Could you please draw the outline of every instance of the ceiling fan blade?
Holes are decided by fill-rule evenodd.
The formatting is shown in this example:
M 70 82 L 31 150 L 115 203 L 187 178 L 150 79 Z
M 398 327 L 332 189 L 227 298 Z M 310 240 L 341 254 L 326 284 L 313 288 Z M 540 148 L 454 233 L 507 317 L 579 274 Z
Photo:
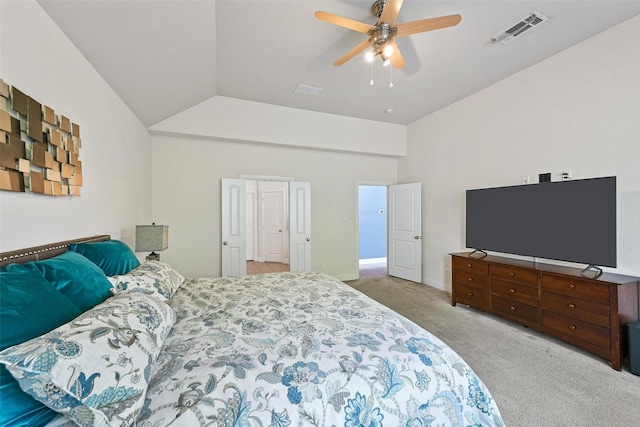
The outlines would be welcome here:
M 395 40 L 392 43 L 393 49 L 393 53 L 390 57 L 390 59 L 393 65 L 396 69 L 402 69 L 405 65 L 405 61 L 399 48 Z
M 369 47 L 370 47 L 370 42 L 368 38 L 361 43 L 333 63 L 334 66 L 339 66 L 343 64 L 349 60 Z
M 403 3 L 403 0 L 388 0 L 385 5 L 378 21 L 378 23 L 387 23 L 394 26 L 401 7 Z
M 349 29 L 362 33 L 367 34 L 373 26 L 369 24 L 363 23 L 326 12 L 320 11 L 315 12 L 315 17 L 320 20 Z
M 418 33 L 450 27 L 457 25 L 461 20 L 461 15 L 454 15 L 444 16 L 435 18 L 431 18 L 403 23 L 398 24 L 396 37 L 400 37 Z

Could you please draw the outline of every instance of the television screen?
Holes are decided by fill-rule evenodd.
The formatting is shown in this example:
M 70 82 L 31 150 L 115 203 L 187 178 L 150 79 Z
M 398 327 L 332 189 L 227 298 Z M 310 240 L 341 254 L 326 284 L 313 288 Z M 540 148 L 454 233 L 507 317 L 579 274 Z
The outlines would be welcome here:
M 466 246 L 470 248 L 602 266 L 616 267 L 616 177 L 598 178 L 470 190 L 466 191 Z

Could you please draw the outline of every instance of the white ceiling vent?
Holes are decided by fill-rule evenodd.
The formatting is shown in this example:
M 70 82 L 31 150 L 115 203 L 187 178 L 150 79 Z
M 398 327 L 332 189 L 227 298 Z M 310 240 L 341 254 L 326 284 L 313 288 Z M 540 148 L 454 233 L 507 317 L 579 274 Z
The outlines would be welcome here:
M 506 44 L 545 21 L 550 19 L 538 12 L 532 12 L 532 13 L 510 28 L 490 40 L 493 43 L 498 43 Z
M 323 90 L 323 88 L 311 86 L 309 85 L 299 83 L 294 90 L 294 93 L 312 96 L 319 96 Z

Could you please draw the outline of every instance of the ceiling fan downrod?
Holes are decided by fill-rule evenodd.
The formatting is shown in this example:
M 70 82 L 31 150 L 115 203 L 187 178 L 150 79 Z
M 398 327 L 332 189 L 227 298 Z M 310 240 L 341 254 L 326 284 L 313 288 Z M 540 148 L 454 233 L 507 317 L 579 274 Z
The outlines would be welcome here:
M 377 0 L 372 4 L 371 9 L 371 11 L 373 15 L 378 19 L 381 15 L 385 5 L 386 5 L 387 1 L 388 0 Z
M 386 22 L 378 22 L 376 26 L 371 29 L 367 34 L 370 36 L 369 41 L 373 50 L 373 56 L 380 56 L 384 64 L 388 65 L 390 56 L 393 50 L 391 46 L 394 38 L 397 33 L 397 28 Z M 371 11 L 374 16 L 378 18 L 381 16 L 384 8 L 387 3 L 387 0 L 376 0 L 371 7 Z

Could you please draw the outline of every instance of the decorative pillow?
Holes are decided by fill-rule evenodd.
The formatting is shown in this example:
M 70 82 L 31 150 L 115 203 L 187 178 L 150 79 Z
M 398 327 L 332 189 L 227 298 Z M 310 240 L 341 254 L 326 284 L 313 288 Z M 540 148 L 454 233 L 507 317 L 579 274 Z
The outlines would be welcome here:
M 111 294 L 111 284 L 102 270 L 87 258 L 73 251 L 67 251 L 60 255 L 46 260 L 24 263 L 24 267 L 37 271 L 83 312 L 106 300 Z
M 165 300 L 169 300 L 184 282 L 184 277 L 169 265 L 158 261 L 148 261 L 125 275 L 114 276 L 109 278 L 116 292 L 127 290 L 144 293 L 151 294 L 155 293 L 159 295 Z
M 70 250 L 78 253 L 86 257 L 102 269 L 106 276 L 111 276 L 125 274 L 140 265 L 139 261 L 132 250 L 124 242 L 114 239 L 102 242 L 74 244 L 70 245 Z
M 175 315 L 168 305 L 156 297 L 138 293 L 124 292 L 107 300 L 68 323 L 44 335 L 0 352 L 0 361 L 18 381 L 23 390 L 52 409 L 65 415 L 81 426 L 132 426 L 143 404 L 151 370 L 163 343 L 175 321 Z
M 48 282 L 39 273 L 16 264 L 0 271 L 0 326 L 0 350 L 26 341 L 48 332 L 80 315 L 80 310 Z M 0 366 L 0 425 L 44 425 L 57 414 L 22 391 L 16 381 L 7 371 L 4 365 Z

